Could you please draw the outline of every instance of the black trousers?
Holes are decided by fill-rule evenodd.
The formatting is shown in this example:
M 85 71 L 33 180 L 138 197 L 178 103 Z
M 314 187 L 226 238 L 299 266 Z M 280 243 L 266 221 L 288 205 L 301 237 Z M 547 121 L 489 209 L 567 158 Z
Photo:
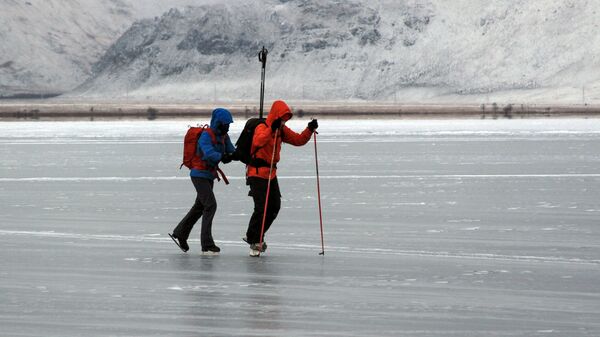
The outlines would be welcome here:
M 249 197 L 250 195 L 254 201 L 254 210 L 250 219 L 246 235 L 249 243 L 259 243 L 263 217 L 267 191 L 268 180 L 256 177 L 250 177 L 247 179 L 247 183 L 250 187 Z M 274 178 L 271 182 L 264 231 L 266 233 L 277 216 L 281 206 L 281 196 L 277 178 Z
M 192 182 L 196 190 L 197 194 L 194 205 L 180 222 L 173 232 L 173 235 L 180 239 L 187 240 L 192 229 L 198 220 L 202 217 L 201 236 L 201 244 L 203 248 L 209 247 L 214 245 L 214 241 L 212 235 L 212 222 L 217 209 L 217 204 L 215 196 L 213 192 L 214 181 L 205 178 L 191 177 Z

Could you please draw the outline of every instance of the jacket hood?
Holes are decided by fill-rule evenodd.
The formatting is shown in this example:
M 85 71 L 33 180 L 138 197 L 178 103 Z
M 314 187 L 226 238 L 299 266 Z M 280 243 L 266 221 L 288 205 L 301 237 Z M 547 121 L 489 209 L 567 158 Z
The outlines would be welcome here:
M 214 130 L 218 130 L 219 125 L 221 125 L 233 123 L 233 119 L 231 114 L 229 110 L 222 108 L 218 108 L 214 110 L 213 110 L 210 124 L 210 128 Z
M 280 118 L 287 120 L 291 119 L 293 115 L 289 106 L 283 101 L 277 99 L 273 104 L 267 117 L 266 123 L 269 127 L 276 120 Z

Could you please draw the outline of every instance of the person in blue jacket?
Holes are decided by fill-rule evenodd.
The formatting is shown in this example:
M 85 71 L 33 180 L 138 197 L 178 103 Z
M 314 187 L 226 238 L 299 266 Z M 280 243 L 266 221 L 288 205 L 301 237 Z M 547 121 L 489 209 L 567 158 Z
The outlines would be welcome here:
M 197 146 L 197 154 L 192 161 L 192 167 L 190 171 L 191 179 L 197 193 L 194 205 L 180 222 L 170 235 L 175 242 L 186 253 L 189 249 L 187 242 L 191 231 L 196 222 L 202 217 L 201 236 L 202 253 L 208 255 L 220 253 L 220 248 L 216 246 L 212 236 L 212 222 L 217 209 L 217 203 L 213 191 L 214 179 L 218 178 L 218 166 L 220 162 L 229 163 L 234 159 L 233 155 L 235 148 L 228 135 L 229 127 L 233 120 L 231 113 L 226 109 L 218 108 L 213 111 L 209 130 L 204 131 L 199 138 Z

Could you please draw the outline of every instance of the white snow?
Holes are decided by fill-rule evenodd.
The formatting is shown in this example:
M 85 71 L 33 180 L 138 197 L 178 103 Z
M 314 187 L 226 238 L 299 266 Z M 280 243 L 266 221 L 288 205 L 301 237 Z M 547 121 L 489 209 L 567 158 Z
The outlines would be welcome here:
M 136 20 L 161 16 L 172 7 L 212 5 L 200 10 L 182 11 L 188 17 L 183 21 L 177 16 L 147 22 L 150 31 L 156 30 L 162 37 L 148 45 L 143 37 L 132 35 L 132 46 L 141 49 L 140 56 L 122 64 L 117 61 L 96 77 L 84 92 L 86 99 L 92 97 L 107 100 L 126 97 L 151 98 L 155 100 L 198 99 L 209 101 L 214 98 L 242 100 L 256 97 L 259 73 L 255 52 L 247 50 L 265 44 L 270 47 L 266 87 L 267 98 L 286 97 L 300 100 L 337 101 L 381 100 L 402 102 L 473 103 L 600 103 L 600 38 L 598 23 L 600 1 L 510 0 L 493 2 L 461 0 L 369 1 L 277 1 L 273 0 L 228 2 L 201 0 L 87 0 L 73 1 L 51 0 L 0 1 L 0 95 L 24 92 L 61 92 L 72 89 L 92 75 L 92 66 Z M 198 45 L 200 49 L 228 41 L 244 40 L 237 50 L 214 54 L 193 50 L 180 51 L 177 46 L 195 29 L 214 40 Z
M 600 10 L 600 3 L 592 1 L 567 2 L 560 0 L 531 1 L 515 0 L 496 2 L 468 1 L 356 1 L 288 1 L 275 7 L 272 1 L 263 1 L 265 6 L 248 5 L 247 1 L 198 9 L 161 17 L 160 23 L 145 22 L 144 29 L 130 31 L 111 50 L 102 70 L 79 94 L 89 97 L 132 97 L 165 100 L 197 98 L 207 100 L 214 98 L 241 100 L 256 97 L 259 71 L 256 53 L 247 50 L 265 44 L 271 49 L 265 91 L 268 98 L 285 97 L 301 100 L 334 101 L 384 100 L 405 102 L 476 103 L 531 103 L 535 102 L 590 103 L 600 101 L 600 60 L 597 56 L 600 43 L 597 14 Z M 215 48 L 238 40 L 243 41 L 223 53 Z M 180 50 L 182 41 L 193 41 L 195 48 Z M 138 56 L 127 57 L 139 47 L 146 48 Z M 149 31 L 168 38 L 148 39 Z M 119 64 L 125 56 L 125 67 Z
M 75 1 L 57 0 L 9 0 L 0 2 L 0 96 L 21 93 L 54 93 L 69 90 L 81 83 L 91 74 L 91 67 L 114 41 L 136 20 L 160 15 L 169 8 L 209 2 L 198 0 L 79 0 Z

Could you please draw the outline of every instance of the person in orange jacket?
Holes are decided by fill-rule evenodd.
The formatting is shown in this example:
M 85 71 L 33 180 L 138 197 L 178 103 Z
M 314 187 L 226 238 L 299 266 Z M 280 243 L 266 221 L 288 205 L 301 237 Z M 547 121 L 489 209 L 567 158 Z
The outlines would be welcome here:
M 300 133 L 296 133 L 284 124 L 293 117 L 291 110 L 285 102 L 279 100 L 274 102 L 268 115 L 265 123 L 257 126 L 254 133 L 251 149 L 253 160 L 247 167 L 246 176 L 250 190 L 249 195 L 254 199 L 254 210 L 248 225 L 245 241 L 250 245 L 251 250 L 250 255 L 255 256 L 267 249 L 263 239 L 263 246 L 259 247 L 261 240 L 260 235 L 267 192 L 268 180 L 271 179 L 269 197 L 264 228 L 264 233 L 266 233 L 277 216 L 281 206 L 281 196 L 278 182 L 276 165 L 279 161 L 282 142 L 298 146 L 305 145 L 310 139 L 314 131 L 319 127 L 316 119 L 309 122 L 307 128 Z M 273 169 L 269 177 L 272 157 L 273 159 Z

